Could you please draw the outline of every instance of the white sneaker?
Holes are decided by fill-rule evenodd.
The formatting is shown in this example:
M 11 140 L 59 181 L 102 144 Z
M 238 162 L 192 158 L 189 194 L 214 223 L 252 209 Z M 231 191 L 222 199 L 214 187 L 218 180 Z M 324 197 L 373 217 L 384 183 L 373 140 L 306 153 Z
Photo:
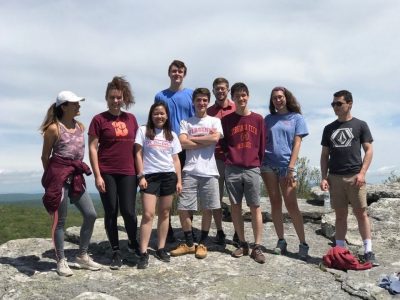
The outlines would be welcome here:
M 73 275 L 73 273 L 71 269 L 70 269 L 66 259 L 64 257 L 57 262 L 57 272 L 59 276 L 63 276 L 68 277 Z
M 76 267 L 83 269 L 86 269 L 94 271 L 100 270 L 102 267 L 101 265 L 93 261 L 91 257 L 86 253 L 85 255 L 79 256 L 76 257 L 75 262 Z

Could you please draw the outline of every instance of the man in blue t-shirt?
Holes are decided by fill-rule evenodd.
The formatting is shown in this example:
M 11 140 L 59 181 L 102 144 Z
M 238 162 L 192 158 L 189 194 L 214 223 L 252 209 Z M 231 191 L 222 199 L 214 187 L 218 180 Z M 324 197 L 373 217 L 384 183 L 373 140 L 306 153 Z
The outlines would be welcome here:
M 330 191 L 331 205 L 335 212 L 336 217 L 335 224 L 336 231 L 335 236 L 336 242 L 336 246 L 345 247 L 345 239 L 347 228 L 348 205 L 351 204 L 355 216 L 357 220 L 360 233 L 363 240 L 364 248 L 364 260 L 371 262 L 373 266 L 379 265 L 372 250 L 371 233 L 371 227 L 367 212 L 367 203 L 366 194 L 365 175 L 371 163 L 373 154 L 373 149 L 372 145 L 373 139 L 367 123 L 355 118 L 351 114 L 351 110 L 353 102 L 352 94 L 349 91 L 343 90 L 335 93 L 333 101 L 331 105 L 338 118 L 324 128 L 321 144 L 322 148 L 320 164 L 321 164 L 321 174 L 322 178 L 320 186 L 323 191 Z M 361 146 L 364 152 L 364 157 L 361 156 Z
M 180 131 L 180 122 L 193 116 L 194 116 L 194 109 L 192 99 L 193 89 L 183 88 L 183 81 L 187 73 L 187 68 L 184 62 L 175 59 L 169 66 L 168 71 L 168 75 L 170 79 L 170 87 L 161 91 L 155 95 L 155 102 L 162 101 L 168 105 L 170 122 L 172 131 L 176 133 L 179 137 Z M 172 242 L 175 240 L 171 224 L 171 217 L 170 219 L 170 224 L 168 233 L 167 242 Z M 182 169 L 184 166 L 185 160 L 186 158 L 185 151 L 178 153 Z
M 183 62 L 178 60 L 174 60 L 170 65 L 168 69 L 168 75 L 170 79 L 170 85 L 168 89 L 163 90 L 155 95 L 155 101 L 161 101 L 165 102 L 168 106 L 170 115 L 170 120 L 172 129 L 179 137 L 180 131 L 180 121 L 187 119 L 194 116 L 194 109 L 192 99 L 193 89 L 183 88 L 183 81 L 185 77 L 187 72 L 187 68 Z

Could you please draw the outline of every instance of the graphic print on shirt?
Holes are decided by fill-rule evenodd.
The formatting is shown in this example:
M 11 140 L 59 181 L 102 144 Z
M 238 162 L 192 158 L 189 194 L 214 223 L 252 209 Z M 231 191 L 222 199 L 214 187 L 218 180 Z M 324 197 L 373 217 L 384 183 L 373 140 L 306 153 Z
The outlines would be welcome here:
M 252 142 L 251 144 L 250 134 L 252 133 L 256 135 L 258 131 L 256 127 L 248 124 L 241 124 L 232 128 L 231 131 L 232 136 L 236 134 L 240 134 L 240 140 L 241 142 L 236 145 L 236 148 L 240 149 L 245 148 L 252 148 Z
M 172 153 L 172 147 L 171 142 L 167 140 L 163 140 L 155 139 L 154 140 L 146 139 L 144 142 L 146 147 L 148 147 L 155 150 L 161 151 L 167 153 Z
M 352 128 L 339 128 L 334 131 L 331 136 L 330 139 L 332 141 L 333 145 L 335 148 L 344 147 L 350 147 L 351 143 L 354 138 L 354 136 L 352 132 Z
M 119 136 L 127 136 L 128 134 L 128 129 L 125 122 L 119 121 L 116 121 L 112 122 L 112 124 L 113 128 L 114 127 L 117 138 Z
M 202 136 L 210 134 L 210 132 L 216 132 L 216 130 L 215 128 L 199 127 L 193 127 L 188 129 L 188 135 L 191 136 Z

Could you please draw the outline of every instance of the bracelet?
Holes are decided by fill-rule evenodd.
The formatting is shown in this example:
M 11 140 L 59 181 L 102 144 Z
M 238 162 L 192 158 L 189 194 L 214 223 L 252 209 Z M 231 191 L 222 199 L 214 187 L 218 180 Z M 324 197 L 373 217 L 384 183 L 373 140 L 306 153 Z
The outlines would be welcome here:
M 295 170 L 295 168 L 289 167 L 287 167 L 287 168 L 289 172 L 294 172 Z

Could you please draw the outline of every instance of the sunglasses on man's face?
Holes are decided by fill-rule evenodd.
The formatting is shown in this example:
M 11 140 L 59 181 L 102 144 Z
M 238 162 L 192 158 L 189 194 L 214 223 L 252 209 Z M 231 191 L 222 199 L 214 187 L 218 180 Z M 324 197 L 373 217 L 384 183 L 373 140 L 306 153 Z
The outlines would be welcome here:
M 331 105 L 333 107 L 337 106 L 340 107 L 344 104 L 347 104 L 345 102 L 335 101 L 336 102 L 332 102 Z

